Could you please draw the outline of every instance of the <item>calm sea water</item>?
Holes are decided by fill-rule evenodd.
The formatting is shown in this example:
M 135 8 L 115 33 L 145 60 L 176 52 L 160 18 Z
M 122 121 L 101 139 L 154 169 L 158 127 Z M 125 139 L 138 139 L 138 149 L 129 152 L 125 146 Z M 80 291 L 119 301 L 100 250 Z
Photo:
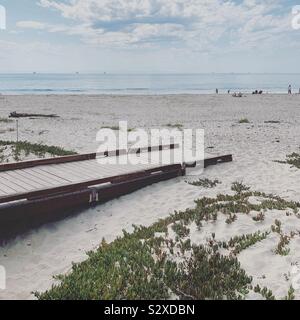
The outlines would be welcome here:
M 0 74 L 0 92 L 3 94 L 180 94 L 184 93 L 191 94 L 201 94 L 214 93 L 217 87 L 220 93 L 227 93 L 227 90 L 235 91 L 250 92 L 256 90 L 263 90 L 270 93 L 286 93 L 289 84 L 292 85 L 294 92 L 298 92 L 300 87 L 300 74 L 129 74 L 42 74 Z

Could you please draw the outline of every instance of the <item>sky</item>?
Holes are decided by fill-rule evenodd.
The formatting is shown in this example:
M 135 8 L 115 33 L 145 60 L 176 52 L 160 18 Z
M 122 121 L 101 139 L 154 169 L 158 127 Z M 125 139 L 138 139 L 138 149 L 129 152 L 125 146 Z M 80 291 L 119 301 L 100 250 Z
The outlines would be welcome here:
M 140 0 L 0 0 L 0 5 L 6 8 L 6 30 L 0 30 L 0 73 L 31 72 L 46 72 L 61 73 L 72 72 L 101 73 L 105 72 L 116 73 L 237 73 L 300 73 L 300 0 Z

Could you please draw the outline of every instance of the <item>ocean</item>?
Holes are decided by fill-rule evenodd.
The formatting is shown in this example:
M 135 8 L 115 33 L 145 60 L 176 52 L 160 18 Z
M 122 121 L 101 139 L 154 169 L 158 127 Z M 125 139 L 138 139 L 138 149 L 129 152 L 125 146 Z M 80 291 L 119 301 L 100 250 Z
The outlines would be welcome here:
M 217 87 L 220 93 L 227 93 L 227 91 L 236 92 L 240 91 L 246 93 L 256 90 L 262 90 L 269 93 L 287 93 L 288 85 L 291 84 L 294 92 L 299 92 L 300 84 L 300 74 L 77 74 L 45 74 L 34 73 L 30 74 L 0 74 L 0 93 L 5 94 L 117 94 L 121 95 L 132 94 L 205 94 L 214 93 Z

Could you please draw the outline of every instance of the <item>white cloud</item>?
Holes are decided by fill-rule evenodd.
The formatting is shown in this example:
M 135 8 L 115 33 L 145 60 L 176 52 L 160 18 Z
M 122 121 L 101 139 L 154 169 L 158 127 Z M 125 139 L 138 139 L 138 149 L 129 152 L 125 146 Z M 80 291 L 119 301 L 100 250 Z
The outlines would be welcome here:
M 35 21 L 21 21 L 17 22 L 17 28 L 34 29 L 41 30 L 46 28 L 46 25 L 43 23 Z
M 245 0 L 237 2 L 232 0 L 69 0 L 64 2 L 53 0 L 39 0 L 39 5 L 45 8 L 54 9 L 61 13 L 61 15 L 71 21 L 73 26 L 57 26 L 49 25 L 45 26 L 41 23 L 21 22 L 21 25 L 38 29 L 45 29 L 50 32 L 63 32 L 68 34 L 81 36 L 84 42 L 100 45 L 123 46 L 158 46 L 168 45 L 172 47 L 191 48 L 198 50 L 206 50 L 215 46 L 240 49 L 247 47 L 261 46 L 272 41 L 275 43 L 288 32 L 290 32 L 290 16 L 288 11 L 284 14 L 279 14 L 280 0 Z

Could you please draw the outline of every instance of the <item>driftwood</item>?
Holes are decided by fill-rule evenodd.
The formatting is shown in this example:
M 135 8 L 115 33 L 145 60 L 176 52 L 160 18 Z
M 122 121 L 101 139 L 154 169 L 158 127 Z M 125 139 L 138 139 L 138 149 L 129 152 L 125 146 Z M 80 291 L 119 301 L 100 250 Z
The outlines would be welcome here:
M 55 114 L 36 114 L 22 113 L 12 112 L 9 117 L 12 118 L 20 118 L 31 117 L 35 117 L 52 118 L 58 118 L 59 116 Z
M 272 120 L 268 121 L 264 121 L 265 124 L 278 124 L 282 123 L 279 121 Z

